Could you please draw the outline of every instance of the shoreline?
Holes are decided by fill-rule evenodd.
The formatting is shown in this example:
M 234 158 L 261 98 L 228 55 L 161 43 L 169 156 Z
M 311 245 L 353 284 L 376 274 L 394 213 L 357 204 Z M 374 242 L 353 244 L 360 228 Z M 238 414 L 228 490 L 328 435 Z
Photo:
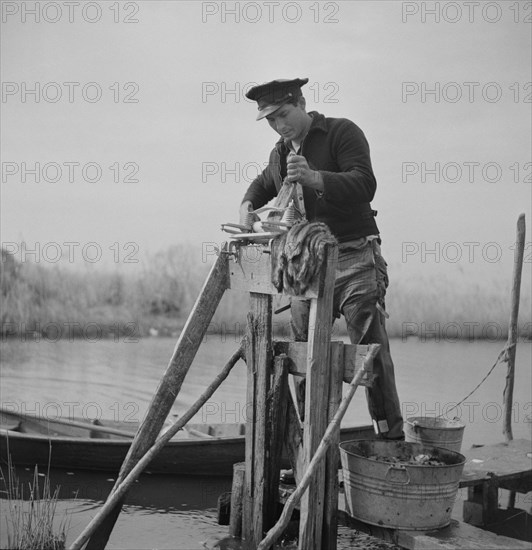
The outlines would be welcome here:
M 68 329 L 73 324 L 67 322 L 63 323 L 49 323 L 53 326 L 53 330 L 31 330 L 12 332 L 0 332 L 0 343 L 18 341 L 28 343 L 45 341 L 50 343 L 70 341 L 70 342 L 87 341 L 95 343 L 99 341 L 111 341 L 128 343 L 133 343 L 143 339 L 153 339 L 178 338 L 185 324 L 184 322 L 178 327 L 171 327 L 165 326 L 157 328 L 151 327 L 140 332 L 137 325 L 125 324 L 117 328 L 116 324 L 106 326 L 101 324 L 97 326 L 93 323 L 78 331 Z M 417 335 L 405 335 L 388 331 L 389 340 L 405 342 L 410 341 L 437 343 L 490 343 L 504 345 L 507 341 L 507 336 L 503 335 L 497 338 L 481 337 L 458 337 L 442 336 L 437 334 Z M 245 336 L 243 325 L 238 324 L 237 330 L 218 330 L 208 331 L 204 338 L 217 337 L 224 341 L 232 337 L 236 342 Z M 520 334 L 517 341 L 518 344 L 532 344 L 532 334 Z M 332 336 L 331 342 L 338 339 L 349 339 L 346 331 L 337 331 Z M 290 336 L 284 331 L 272 334 L 275 340 L 290 340 Z
M 178 337 L 198 296 L 209 266 L 195 260 L 190 247 L 182 245 L 173 247 L 150 258 L 143 270 L 133 275 L 119 270 L 111 273 L 93 271 L 71 272 L 59 267 L 19 262 L 3 248 L 0 266 L 0 294 L 4 300 L 0 319 L 0 341 L 18 337 L 27 341 L 33 337 L 52 341 L 78 339 L 123 339 L 132 340 L 145 337 Z M 450 342 L 469 341 L 503 342 L 507 340 L 510 314 L 510 283 L 493 281 L 486 286 L 473 281 L 456 286 L 443 278 L 435 280 L 428 279 L 421 273 L 418 279 L 396 277 L 386 297 L 386 309 L 391 317 L 385 322 L 389 338 L 406 340 L 414 337 L 424 341 Z M 245 334 L 249 298 L 238 292 L 226 292 L 209 326 L 207 334 L 235 337 Z M 532 342 L 531 300 L 530 287 L 523 283 L 520 303 L 521 317 L 518 326 L 519 342 Z M 289 313 L 285 312 L 271 318 L 274 336 L 290 338 Z M 333 324 L 332 338 L 347 337 L 344 319 Z M 288 303 L 286 296 L 273 299 L 275 311 Z

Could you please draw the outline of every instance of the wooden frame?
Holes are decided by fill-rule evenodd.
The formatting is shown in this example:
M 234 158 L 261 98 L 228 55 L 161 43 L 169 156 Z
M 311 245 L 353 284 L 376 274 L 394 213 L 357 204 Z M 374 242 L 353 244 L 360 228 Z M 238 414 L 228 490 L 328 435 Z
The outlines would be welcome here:
M 228 289 L 250 292 L 250 313 L 248 319 L 248 347 L 246 355 L 248 367 L 246 443 L 246 453 L 242 534 L 251 547 L 257 547 L 264 533 L 275 521 L 279 465 L 270 459 L 277 453 L 286 428 L 285 442 L 294 467 L 297 482 L 307 469 L 330 421 L 334 416 L 342 399 L 342 382 L 350 383 L 361 369 L 370 346 L 359 346 L 331 341 L 333 294 L 338 251 L 336 246 L 327 246 L 323 267 L 319 277 L 301 298 L 310 300 L 308 342 L 272 341 L 272 295 L 280 294 L 272 283 L 272 261 L 267 247 L 255 244 L 238 246 L 224 252 L 232 257 L 228 265 Z M 337 469 L 339 458 L 338 445 L 332 445 L 324 462 L 320 464 L 315 475 L 301 501 L 299 549 L 319 548 L 326 550 L 336 550 L 338 490 Z M 293 375 L 306 377 L 305 415 L 302 423 L 287 389 L 286 371 Z M 362 380 L 361 385 L 371 386 L 372 376 L 371 371 Z M 286 416 L 286 427 L 279 419 Z

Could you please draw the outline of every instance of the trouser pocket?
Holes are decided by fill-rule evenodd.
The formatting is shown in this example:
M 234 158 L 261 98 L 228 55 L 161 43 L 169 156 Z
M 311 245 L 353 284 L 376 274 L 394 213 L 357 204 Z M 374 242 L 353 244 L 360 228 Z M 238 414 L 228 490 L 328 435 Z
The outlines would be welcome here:
M 387 269 L 387 263 L 382 255 L 380 246 L 377 240 L 373 240 L 372 243 L 375 265 L 377 284 L 377 292 L 378 302 L 384 307 L 386 291 L 389 285 L 389 279 Z

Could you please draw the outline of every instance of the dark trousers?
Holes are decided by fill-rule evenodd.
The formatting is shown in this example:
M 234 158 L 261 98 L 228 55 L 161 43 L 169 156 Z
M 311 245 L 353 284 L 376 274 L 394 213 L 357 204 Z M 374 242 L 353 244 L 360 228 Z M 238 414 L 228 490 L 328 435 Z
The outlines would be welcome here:
M 334 318 L 344 315 L 351 344 L 363 344 L 376 343 L 381 344 L 381 348 L 374 360 L 373 369 L 376 377 L 372 388 L 366 388 L 368 408 L 376 430 L 383 438 L 396 439 L 403 437 L 403 422 L 400 403 L 395 383 L 394 366 L 391 356 L 389 342 L 385 326 L 384 301 L 388 280 L 386 263 L 381 255 L 378 240 L 340 244 L 335 284 L 333 312 Z M 310 302 L 306 300 L 291 299 L 291 329 L 295 341 L 307 341 Z

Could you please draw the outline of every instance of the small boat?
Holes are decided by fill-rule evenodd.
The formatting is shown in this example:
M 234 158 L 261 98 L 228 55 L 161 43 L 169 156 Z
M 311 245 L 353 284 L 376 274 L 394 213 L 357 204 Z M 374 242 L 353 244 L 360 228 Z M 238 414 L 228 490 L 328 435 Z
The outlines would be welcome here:
M 138 428 L 139 422 L 119 422 L 108 420 L 90 422 L 82 419 L 50 419 L 13 412 L 2 409 L 0 413 L 0 461 L 6 465 L 9 455 L 13 464 L 17 466 L 34 466 L 54 468 L 118 472 Z M 146 473 L 179 475 L 220 476 L 232 476 L 234 463 L 244 461 L 245 449 L 244 424 L 188 424 L 159 452 L 146 469 Z M 375 438 L 372 426 L 341 428 L 341 440 L 364 439 Z M 289 468 L 288 460 L 283 459 L 282 468 Z

